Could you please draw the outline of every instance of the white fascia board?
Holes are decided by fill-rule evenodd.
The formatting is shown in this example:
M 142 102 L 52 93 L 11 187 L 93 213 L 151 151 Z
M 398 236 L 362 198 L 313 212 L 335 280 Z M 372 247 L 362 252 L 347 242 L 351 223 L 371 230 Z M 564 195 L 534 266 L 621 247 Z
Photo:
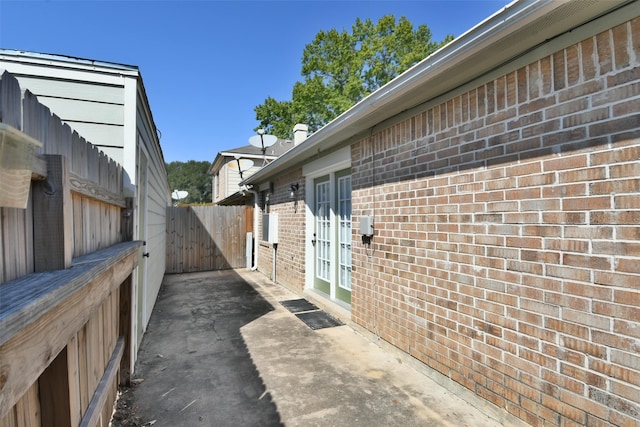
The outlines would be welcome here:
M 276 156 L 270 155 L 254 154 L 250 154 L 238 152 L 219 152 L 218 156 L 229 157 L 235 159 L 236 154 L 239 158 L 252 159 L 261 159 L 265 158 L 269 160 L 273 160 L 279 158 Z
M 208 174 L 213 176 L 216 172 L 220 170 L 222 166 L 222 160 L 223 158 L 222 153 L 219 152 L 216 156 L 208 170 Z
M 63 66 L 67 69 L 89 70 L 95 73 L 112 73 L 137 75 L 138 71 L 138 67 L 131 65 L 95 60 L 79 58 L 55 54 L 49 54 L 0 48 L 0 58 L 7 60 L 15 60 L 25 63 L 45 65 L 54 65 Z

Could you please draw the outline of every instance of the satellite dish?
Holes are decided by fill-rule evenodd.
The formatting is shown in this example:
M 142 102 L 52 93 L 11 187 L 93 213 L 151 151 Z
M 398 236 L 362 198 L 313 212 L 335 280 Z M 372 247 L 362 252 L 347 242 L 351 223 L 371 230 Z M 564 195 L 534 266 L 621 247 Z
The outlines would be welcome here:
M 172 193 L 172 199 L 179 201 L 187 197 L 189 192 L 185 191 L 174 190 Z
M 245 171 L 253 167 L 254 163 L 252 160 L 248 159 L 237 159 L 234 161 L 232 161 L 228 163 L 228 165 L 229 169 L 241 171 Z
M 260 148 L 264 150 L 267 147 L 274 145 L 277 141 L 277 137 L 273 135 L 258 134 L 253 136 L 249 138 L 249 143 L 253 146 Z

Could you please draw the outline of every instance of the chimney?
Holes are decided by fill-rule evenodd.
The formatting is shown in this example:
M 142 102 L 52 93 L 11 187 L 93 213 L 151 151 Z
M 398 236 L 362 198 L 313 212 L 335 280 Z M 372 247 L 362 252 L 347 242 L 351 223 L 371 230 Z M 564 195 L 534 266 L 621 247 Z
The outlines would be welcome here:
M 296 124 L 293 129 L 294 135 L 294 146 L 296 146 L 303 142 L 303 141 L 307 139 L 308 126 L 305 124 Z

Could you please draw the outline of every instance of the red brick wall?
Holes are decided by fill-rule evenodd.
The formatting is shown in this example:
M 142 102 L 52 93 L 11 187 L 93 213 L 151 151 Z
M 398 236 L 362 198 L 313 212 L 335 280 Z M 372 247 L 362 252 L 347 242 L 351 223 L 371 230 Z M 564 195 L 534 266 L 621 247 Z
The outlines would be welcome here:
M 640 19 L 636 19 L 549 55 L 427 109 L 352 146 L 354 223 L 360 215 L 374 215 L 376 232 L 370 248 L 354 243 L 353 320 L 431 367 L 532 425 L 640 425 L 640 67 Z
M 280 176 L 273 181 L 273 192 L 270 196 L 268 211 L 274 213 L 278 212 L 279 222 L 279 241 L 276 252 L 276 281 L 297 292 L 302 292 L 304 287 L 305 263 L 304 251 L 305 247 L 305 213 L 304 190 L 305 184 L 301 169 L 299 169 Z M 260 217 L 259 244 L 259 270 L 273 279 L 273 256 L 274 252 L 271 244 L 261 240 L 262 236 L 262 217 Z M 295 199 L 290 198 L 290 186 L 296 183 L 300 186 Z

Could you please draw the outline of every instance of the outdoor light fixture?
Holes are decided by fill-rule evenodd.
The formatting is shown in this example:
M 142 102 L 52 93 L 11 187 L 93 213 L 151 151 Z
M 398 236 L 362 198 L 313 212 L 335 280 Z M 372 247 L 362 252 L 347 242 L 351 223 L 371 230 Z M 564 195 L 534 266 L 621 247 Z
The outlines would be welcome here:
M 299 184 L 297 183 L 293 184 L 292 184 L 289 189 L 290 193 L 290 198 L 293 199 L 296 197 L 297 192 L 299 188 Z

